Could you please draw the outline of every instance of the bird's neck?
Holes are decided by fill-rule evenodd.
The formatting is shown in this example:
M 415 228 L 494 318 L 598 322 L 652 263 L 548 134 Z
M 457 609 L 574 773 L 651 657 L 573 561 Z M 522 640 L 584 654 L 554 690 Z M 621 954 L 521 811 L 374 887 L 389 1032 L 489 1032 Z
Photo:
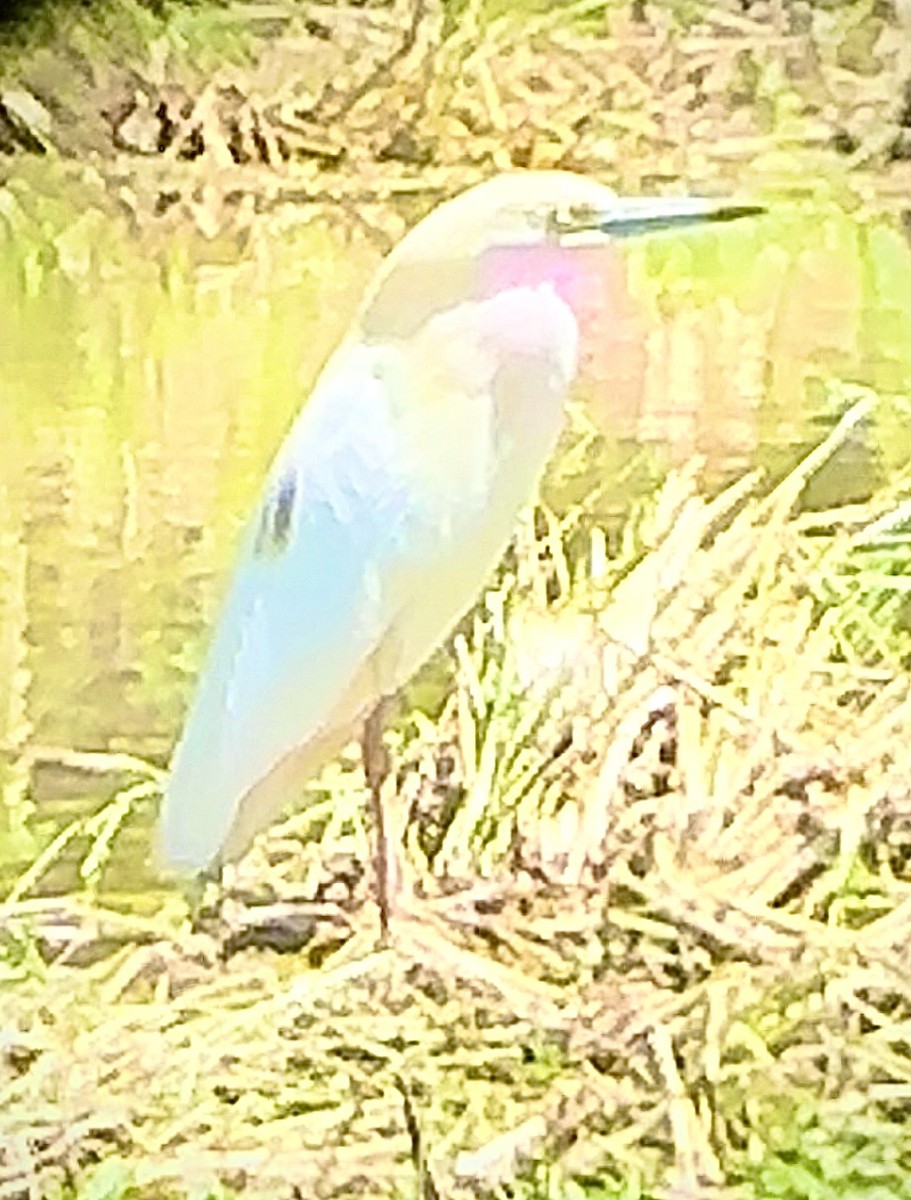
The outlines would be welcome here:
M 614 258 L 612 253 L 605 255 L 603 248 L 575 248 L 541 244 L 524 246 L 493 247 L 483 253 L 480 265 L 480 285 L 485 294 L 492 295 L 515 288 L 549 285 L 573 313 L 581 327 L 591 315 L 605 303 L 606 264 Z

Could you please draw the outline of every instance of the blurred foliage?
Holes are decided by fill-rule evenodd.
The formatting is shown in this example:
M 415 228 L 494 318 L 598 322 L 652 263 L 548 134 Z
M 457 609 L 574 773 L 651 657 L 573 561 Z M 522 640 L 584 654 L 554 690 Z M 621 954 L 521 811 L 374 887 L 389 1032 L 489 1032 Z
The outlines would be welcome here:
M 239 242 L 229 231 L 209 237 L 183 222 L 139 223 L 129 203 L 107 191 L 92 170 L 44 159 L 24 162 L 0 193 L 0 289 L 8 325 L 0 350 L 6 383 L 0 483 L 6 490 L 0 582 L 0 740 L 139 750 L 163 762 L 199 665 L 241 524 L 254 501 L 265 466 L 331 347 L 338 339 L 377 258 L 376 247 L 327 215 L 252 227 Z M 627 513 L 674 461 L 694 450 L 705 454 L 707 478 L 716 487 L 749 457 L 780 477 L 844 405 L 827 381 L 841 376 L 888 392 L 910 376 L 911 257 L 903 240 L 885 223 L 859 224 L 831 199 L 785 205 L 753 224 L 633 247 L 627 256 L 627 277 L 635 305 L 626 393 L 615 391 L 613 343 L 606 343 L 604 372 L 587 388 L 591 407 L 573 446 L 552 467 L 546 493 L 558 512 L 587 504 L 579 535 L 598 521 L 614 543 Z M 810 581 L 822 607 L 839 609 L 836 654 L 866 668 L 907 655 L 906 546 L 900 526 L 883 542 L 848 548 Z M 806 500 L 812 508 L 861 499 L 908 460 L 907 405 L 887 395 L 864 430 L 812 479 Z M 23 806 L 22 776 L 4 780 L 6 863 L 34 856 L 37 825 Z M 73 801 L 65 795 L 43 810 L 40 846 L 51 843 Z
M 17 57 L 50 44 L 67 46 L 72 53 L 96 62 L 121 61 L 147 64 L 170 54 L 177 56 L 187 69 L 201 76 L 226 64 L 246 65 L 255 53 L 255 39 L 251 39 L 247 17 L 239 8 L 223 3 L 196 4 L 181 0 L 163 0 L 145 4 L 140 0 L 101 0 L 75 5 L 62 0 L 44 0 L 40 3 L 20 6 L 7 23 L 0 46 L 0 72 L 14 70 Z
M 395 202 L 384 180 L 351 168 L 356 198 L 273 208 L 251 195 L 229 204 L 230 170 L 174 187 L 175 205 L 147 208 L 138 156 L 110 179 L 100 155 L 4 158 L 0 205 L 0 406 L 0 859 L 9 885 L 0 945 L 0 989 L 18 1015 L 2 1032 L 4 1086 L 14 1093 L 36 1059 L 80 1101 L 76 1044 L 100 1134 L 66 1200 L 163 1195 L 152 1156 L 110 1153 L 130 1130 L 98 1103 L 93 1070 L 111 1048 L 129 1044 L 106 1080 L 159 1106 L 150 1122 L 202 1106 L 201 1139 L 225 1113 L 196 1054 L 235 1087 L 231 1020 L 287 984 L 272 958 L 256 960 L 237 997 L 187 953 L 207 992 L 182 1008 L 150 946 L 180 940 L 164 920 L 130 923 L 153 892 L 146 865 L 156 781 L 131 764 L 95 774 L 70 748 L 132 749 L 164 763 L 203 652 L 238 533 L 274 448 L 345 326 L 380 252 L 439 190 Z M 786 581 L 762 570 L 769 545 L 756 542 L 755 581 L 742 594 L 722 571 L 702 597 L 705 621 L 730 620 L 731 647 L 716 672 L 736 704 L 778 713 L 786 735 L 803 726 L 795 707 L 823 677 L 839 692 L 829 724 L 853 714 L 851 768 L 895 754 L 896 731 L 863 730 L 862 717 L 911 667 L 908 386 L 911 375 L 911 252 L 895 220 L 868 212 L 852 172 L 807 137 L 806 89 L 776 51 L 765 57 L 732 38 L 722 106 L 766 139 L 738 149 L 739 186 L 765 196 L 772 211 L 754 224 L 632 247 L 626 277 L 635 301 L 624 380 L 607 339 L 589 404 L 545 487 L 550 509 L 567 521 L 541 548 L 539 578 L 521 579 L 522 553 L 515 551 L 441 663 L 444 680 L 421 677 L 437 721 L 406 712 L 393 747 L 406 756 L 447 734 L 464 771 L 435 828 L 410 834 L 416 855 L 494 876 L 531 811 L 546 849 L 557 847 L 568 812 L 541 764 L 556 696 L 527 702 L 519 638 L 503 641 L 502 606 L 533 597 L 558 620 L 600 547 L 599 603 L 675 555 L 659 535 L 672 489 L 651 495 L 671 466 L 702 455 L 710 494 L 754 462 L 778 482 L 869 387 L 881 396 L 872 414 L 807 481 Z M 633 870 L 604 920 L 607 970 L 625 937 L 633 944 L 621 981 L 645 970 L 661 997 L 691 987 L 695 1013 L 704 975 L 748 997 L 720 1033 L 685 1015 L 679 1039 L 687 1096 L 725 1132 L 724 1177 L 740 1198 L 897 1200 L 911 1195 L 906 1129 L 907 1054 L 900 998 L 869 996 L 877 921 L 901 929 L 907 855 L 899 786 L 869 769 L 895 811 L 858 811 L 849 780 L 829 803 L 818 780 L 803 791 L 816 859 L 792 884 L 805 827 L 778 865 L 793 886 L 765 897 L 762 918 L 868 941 L 867 958 L 821 957 L 801 980 L 789 949 L 766 975 L 762 947 L 734 968 L 709 937 L 687 950 L 695 909 Z M 247 5 L 125 2 L 20 6 L 22 19 L 2 27 L 0 74 L 14 81 L 50 54 L 60 107 L 85 108 L 87 72 L 129 66 L 132 87 L 204 89 L 256 64 L 262 49 Z M 682 108 L 695 103 L 683 40 L 716 14 L 704 0 L 645 5 L 531 0 L 459 0 L 443 5 L 453 78 L 435 80 L 426 108 L 437 118 L 464 104 L 479 129 L 493 121 L 495 147 L 514 131 L 483 63 L 508 44 L 520 58 L 543 31 L 628 38 L 656 30 L 666 39 L 652 60 L 683 63 Z M 485 1007 L 441 1019 L 457 1050 L 434 1119 L 443 1140 L 455 1121 L 472 1144 L 494 1137 L 575 1072 L 564 1042 L 533 1023 L 517 1060 L 514 1014 L 492 1021 Z M 387 1055 L 389 1031 L 369 1032 L 388 998 L 351 990 L 314 1051 L 310 1014 L 301 1022 L 309 1053 L 325 1055 L 312 1078 L 283 1057 L 300 1012 L 281 1029 L 274 1075 L 243 1076 L 233 1129 L 331 1109 L 333 1089 L 358 1086 L 376 1104 L 374 1075 L 356 1066 L 367 1035 Z M 808 5 L 815 59 L 838 84 L 869 82 L 837 136 L 854 166 L 867 144 L 900 145 L 882 118 L 892 77 L 879 74 L 884 5 L 870 1 Z M 664 1107 L 604 1142 L 597 1173 L 559 1168 L 539 1155 L 515 1195 L 647 1199 L 663 1190 L 675 1152 Z M 623 186 L 666 187 L 678 147 L 645 99 L 649 70 L 610 82 L 618 145 L 596 168 Z M 730 782 L 754 755 L 758 780 L 777 768 L 775 747 L 742 745 L 709 705 L 696 715 L 679 700 L 692 740 L 679 761 L 688 797 L 710 804 L 755 798 Z M 363 782 L 340 766 L 300 819 L 315 848 L 364 846 Z M 679 796 L 642 792 L 641 773 L 625 787 L 619 844 L 639 872 L 656 811 L 673 827 Z M 537 926 L 531 940 L 566 990 L 592 970 L 591 940 L 561 962 Z M 239 1036 L 252 1062 L 270 1064 L 275 1007 Z M 571 102 L 592 108 L 571 73 L 557 91 L 557 153 Z M 452 94 L 471 78 L 487 81 L 480 117 Z M 617 1073 L 648 1083 L 663 1104 L 668 1085 L 638 1064 Z M 116 896 L 134 915 L 111 927 L 98 897 Z M 506 919 L 486 935 L 504 957 L 516 951 Z M 90 959 L 105 937 L 121 947 L 113 967 Z M 299 34 L 304 10 L 282 10 L 276 22 Z M 766 829 L 759 817 L 744 839 L 747 860 Z M 53 908 L 53 893 L 67 890 L 86 908 Z M 725 1076 L 708 1079 L 708 1054 L 725 1055 Z M 196 1196 L 225 1200 L 235 1192 L 200 1183 Z M 66 960 L 72 946 L 90 948 L 88 967 Z M 706 849 L 688 834 L 684 867 Z M 47 948 L 76 930 L 57 963 Z M 786 791 L 771 794 L 785 826 Z M 34 1110 L 53 1114 L 57 1091 Z M 692 536 L 683 507 L 677 537 Z

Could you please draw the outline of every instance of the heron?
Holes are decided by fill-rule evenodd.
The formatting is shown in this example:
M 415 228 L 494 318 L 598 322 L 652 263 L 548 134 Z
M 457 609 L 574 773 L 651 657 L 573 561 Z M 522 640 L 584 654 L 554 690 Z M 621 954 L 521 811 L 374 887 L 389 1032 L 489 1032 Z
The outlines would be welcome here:
M 386 706 L 470 607 L 508 544 L 522 507 L 531 499 L 565 422 L 565 403 L 577 375 L 598 284 L 594 246 L 616 255 L 615 242 L 657 231 L 732 220 L 762 212 L 758 205 L 695 197 L 623 198 L 590 177 L 566 171 L 528 171 L 497 175 L 440 204 L 408 233 L 383 261 L 347 333 L 326 363 L 272 463 L 261 499 L 242 536 L 237 565 L 169 774 L 162 811 L 163 857 L 172 868 L 212 871 L 243 856 L 256 834 L 274 822 L 299 788 L 360 733 L 371 816 L 376 897 L 384 932 L 396 907 L 381 789 L 388 770 L 382 738 Z

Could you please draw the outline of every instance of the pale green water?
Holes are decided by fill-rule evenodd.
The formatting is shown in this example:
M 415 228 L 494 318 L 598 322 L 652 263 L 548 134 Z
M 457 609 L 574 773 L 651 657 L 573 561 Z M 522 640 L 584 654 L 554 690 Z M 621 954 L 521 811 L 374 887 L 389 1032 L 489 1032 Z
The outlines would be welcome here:
M 42 197 L 40 176 L 0 193 L 0 734 L 6 784 L 14 751 L 30 744 L 130 752 L 166 763 L 217 608 L 239 525 L 254 502 L 264 470 L 324 358 L 336 343 L 379 257 L 375 244 L 330 220 L 257 228 L 252 240 L 208 240 L 199 232 L 151 223 L 141 232 L 49 179 Z M 706 455 L 708 479 L 716 481 L 757 462 L 782 471 L 819 438 L 837 414 L 826 390 L 831 380 L 859 380 L 885 393 L 906 390 L 911 372 L 911 253 L 900 233 L 886 226 L 865 227 L 833 208 L 780 212 L 755 224 L 637 249 L 627 263 L 634 307 L 607 347 L 600 346 L 585 390 L 607 441 L 601 469 L 615 473 L 636 447 L 651 446 L 666 461 Z M 848 446 L 815 486 L 815 503 L 857 499 L 908 457 L 911 445 L 901 405 L 887 400 L 864 435 Z M 33 843 L 1 831 L 17 828 L 11 787 L 0 820 L 0 856 L 8 876 L 85 802 L 98 803 L 114 784 L 45 768 L 36 778 L 44 825 Z M 145 853 L 144 835 L 135 834 L 130 855 L 130 884 Z M 609 489 L 609 509 L 629 498 L 626 484 Z

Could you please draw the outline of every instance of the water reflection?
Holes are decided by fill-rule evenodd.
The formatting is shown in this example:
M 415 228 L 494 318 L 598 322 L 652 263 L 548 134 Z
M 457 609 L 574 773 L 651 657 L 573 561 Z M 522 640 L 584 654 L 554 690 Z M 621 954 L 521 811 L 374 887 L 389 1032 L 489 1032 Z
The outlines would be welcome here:
M 8 802 L 18 795 L 11 764 L 24 745 L 131 751 L 163 764 L 174 741 L 219 601 L 240 521 L 250 509 L 268 461 L 324 358 L 339 338 L 379 257 L 375 245 L 326 223 L 307 224 L 244 249 L 207 243 L 143 245 L 103 224 L 87 230 L 83 246 L 70 238 L 5 245 L 2 277 L 0 519 L 0 765 Z M 759 225 L 636 247 L 610 286 L 612 320 L 592 344 L 583 392 L 602 440 L 589 472 L 603 488 L 602 512 L 620 513 L 642 475 L 620 470 L 631 453 L 647 453 L 664 465 L 703 455 L 711 485 L 757 463 L 781 474 L 834 420 L 828 381 L 848 378 L 888 391 L 906 387 L 911 355 L 911 257 L 900 235 L 886 226 L 866 229 L 836 211 L 767 218 Z M 862 496 L 908 453 L 909 437 L 889 403 L 814 483 L 811 502 L 830 505 Z M 53 829 L 73 813 L 74 793 L 104 800 L 119 782 L 46 765 L 33 775 L 40 807 L 39 840 L 29 844 L 7 806 L 0 869 L 8 879 Z M 142 886 L 136 868 L 146 854 L 142 832 L 136 832 L 128 868 L 114 870 L 110 886 Z M 555 473 L 550 490 L 563 499 L 592 485 Z

